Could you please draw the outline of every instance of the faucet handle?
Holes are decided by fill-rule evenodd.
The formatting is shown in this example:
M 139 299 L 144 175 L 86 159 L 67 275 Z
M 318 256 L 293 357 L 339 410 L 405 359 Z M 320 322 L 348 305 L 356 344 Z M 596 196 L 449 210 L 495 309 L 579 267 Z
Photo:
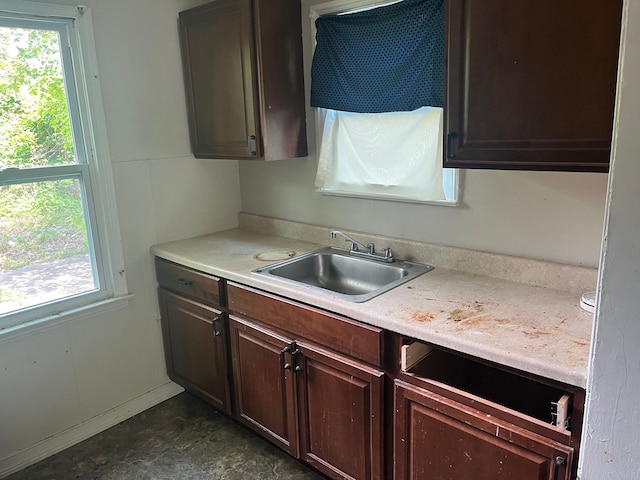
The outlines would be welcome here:
M 391 248 L 389 247 L 383 249 L 384 257 L 387 259 L 393 259 L 393 253 Z

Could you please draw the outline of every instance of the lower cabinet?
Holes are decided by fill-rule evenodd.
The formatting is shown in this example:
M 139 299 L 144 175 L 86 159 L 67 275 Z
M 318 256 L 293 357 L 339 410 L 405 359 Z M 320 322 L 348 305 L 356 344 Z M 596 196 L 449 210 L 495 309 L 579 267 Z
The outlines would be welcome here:
M 229 322 L 237 417 L 241 422 L 272 441 L 294 456 L 302 459 L 330 478 L 368 480 L 381 479 L 383 462 L 383 392 L 384 374 L 362 363 L 327 350 L 316 344 L 281 335 L 264 326 L 232 315 Z
M 511 370 L 499 365 L 394 334 L 319 309 L 158 259 L 156 265 L 167 370 L 171 379 L 331 479 L 370 480 L 575 480 L 584 404 L 584 390 Z
M 574 473 L 574 449 L 571 445 L 575 438 L 569 428 L 574 401 L 574 395 L 554 386 L 545 385 L 451 353 L 434 350 L 409 370 L 405 377 L 394 381 L 395 423 L 394 448 L 394 480 L 430 480 L 434 479 L 465 480 L 569 480 Z
M 231 409 L 230 392 L 228 387 L 225 319 L 223 311 L 175 294 L 164 289 L 160 289 L 159 294 L 167 370 L 170 378 L 215 407 L 230 415 Z
M 395 386 L 396 417 L 395 454 L 395 480 L 425 480 L 437 479 L 460 480 L 568 480 L 570 476 L 572 456 L 572 449 L 523 429 L 513 426 L 439 395 L 396 381 Z
M 167 374 L 175 382 L 227 414 L 231 414 L 231 401 L 228 371 L 225 302 L 225 281 L 215 276 L 192 269 L 157 257 L 155 263 L 156 274 L 159 286 L 158 294 L 162 326 Z

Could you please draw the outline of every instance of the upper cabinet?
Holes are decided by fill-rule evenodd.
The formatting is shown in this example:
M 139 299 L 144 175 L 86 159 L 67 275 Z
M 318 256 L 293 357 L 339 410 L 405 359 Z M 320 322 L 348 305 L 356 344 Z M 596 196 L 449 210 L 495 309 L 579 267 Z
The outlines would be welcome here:
M 179 18 L 191 142 L 194 155 L 199 158 L 220 158 L 273 160 L 306 156 L 307 150 L 304 94 L 300 2 L 288 0 L 217 0 L 211 3 L 181 12 Z
M 615 95 L 622 6 L 622 0 L 540 0 L 521 2 L 509 0 L 448 0 L 447 50 L 446 147 L 444 167 L 608 172 Z

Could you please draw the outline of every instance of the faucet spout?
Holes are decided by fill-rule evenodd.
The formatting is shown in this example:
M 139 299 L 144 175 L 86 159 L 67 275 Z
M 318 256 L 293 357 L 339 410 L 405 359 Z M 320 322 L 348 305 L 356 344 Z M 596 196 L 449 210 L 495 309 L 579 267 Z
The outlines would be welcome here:
M 342 236 L 346 241 L 352 244 L 351 251 L 359 251 L 359 246 L 365 250 L 369 251 L 369 253 L 373 253 L 374 249 L 374 244 L 365 245 L 359 242 L 350 236 L 340 231 L 331 231 L 331 238 L 334 239 L 338 237 L 338 236 Z
M 391 248 L 387 248 L 383 249 L 383 253 L 379 254 L 375 252 L 375 246 L 372 242 L 365 245 L 350 236 L 340 231 L 334 230 L 336 231 L 331 231 L 331 238 L 334 239 L 341 235 L 347 242 L 351 243 L 350 255 L 352 255 L 388 263 L 395 262 Z

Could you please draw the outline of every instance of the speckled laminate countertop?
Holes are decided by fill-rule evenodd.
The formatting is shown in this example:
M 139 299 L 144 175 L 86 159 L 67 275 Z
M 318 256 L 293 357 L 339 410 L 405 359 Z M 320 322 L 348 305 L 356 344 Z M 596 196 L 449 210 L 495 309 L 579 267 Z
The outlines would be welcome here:
M 286 258 L 291 250 L 299 254 L 325 246 L 314 243 L 239 229 L 153 246 L 152 254 L 186 266 L 337 313 L 368 324 L 575 386 L 585 388 L 593 315 L 581 309 L 575 293 L 529 285 L 440 267 L 365 303 L 352 303 L 307 289 L 251 273 L 253 269 Z

